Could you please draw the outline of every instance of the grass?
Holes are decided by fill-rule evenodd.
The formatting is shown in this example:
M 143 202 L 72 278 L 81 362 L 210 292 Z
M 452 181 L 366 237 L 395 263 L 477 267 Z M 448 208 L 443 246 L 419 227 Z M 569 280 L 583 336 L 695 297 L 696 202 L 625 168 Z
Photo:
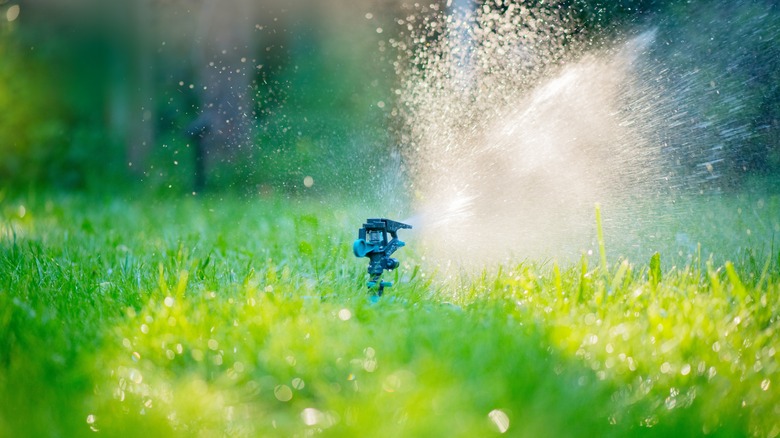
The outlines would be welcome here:
M 397 284 L 375 305 L 365 295 L 366 263 L 351 256 L 350 244 L 364 217 L 349 208 L 327 208 L 315 201 L 252 200 L 195 198 L 154 202 L 69 196 L 0 196 L 0 436 L 306 436 L 319 433 L 330 436 L 675 436 L 780 436 L 780 371 L 777 357 L 780 310 L 780 268 L 777 248 L 723 246 L 721 254 L 656 254 L 643 261 L 607 260 L 611 240 L 599 237 L 600 252 L 569 264 L 546 261 L 515 262 L 477 274 L 462 274 L 454 284 L 441 281 L 420 260 L 412 243 L 397 254 L 402 263 Z M 762 200 L 762 217 L 775 222 L 780 218 L 780 202 L 776 197 Z M 738 211 L 732 223 L 742 227 L 742 200 L 723 200 L 724 211 Z M 671 258 L 688 261 L 671 267 Z

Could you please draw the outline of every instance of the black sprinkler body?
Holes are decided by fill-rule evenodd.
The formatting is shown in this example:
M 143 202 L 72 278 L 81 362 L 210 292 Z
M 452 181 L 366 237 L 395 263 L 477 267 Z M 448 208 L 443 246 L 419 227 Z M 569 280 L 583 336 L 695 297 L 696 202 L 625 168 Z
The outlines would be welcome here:
M 411 225 L 382 218 L 372 218 L 367 220 L 359 230 L 357 239 L 353 244 L 353 251 L 356 257 L 369 257 L 368 273 L 371 277 L 367 284 L 370 289 L 376 288 L 376 295 L 381 296 L 384 288 L 392 286 L 392 282 L 382 282 L 380 278 L 384 270 L 392 270 L 398 267 L 399 263 L 397 259 L 390 257 L 398 248 L 405 246 L 404 242 L 398 239 L 397 233 L 398 229 L 412 229 Z M 388 242 L 388 233 L 391 238 Z

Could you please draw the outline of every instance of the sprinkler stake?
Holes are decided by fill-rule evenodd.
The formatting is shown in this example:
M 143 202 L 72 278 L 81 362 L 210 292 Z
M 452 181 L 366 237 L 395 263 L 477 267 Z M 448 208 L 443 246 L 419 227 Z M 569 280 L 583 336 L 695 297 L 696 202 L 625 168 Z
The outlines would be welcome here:
M 368 288 L 375 291 L 375 296 L 382 296 L 384 288 L 392 286 L 391 282 L 380 281 L 381 276 L 384 270 L 393 270 L 399 266 L 398 260 L 390 257 L 398 248 L 405 246 L 404 242 L 398 239 L 397 233 L 398 229 L 412 229 L 410 225 L 386 219 L 373 218 L 367 220 L 359 230 L 357 239 L 353 244 L 353 252 L 356 257 L 369 257 L 368 273 L 371 277 L 367 284 Z M 388 241 L 388 233 L 392 239 Z

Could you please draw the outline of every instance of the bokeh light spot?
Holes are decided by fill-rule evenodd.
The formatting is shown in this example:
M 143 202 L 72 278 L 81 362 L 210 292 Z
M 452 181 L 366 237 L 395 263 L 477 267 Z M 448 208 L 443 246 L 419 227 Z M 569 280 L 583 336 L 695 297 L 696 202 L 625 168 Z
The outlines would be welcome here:
M 277 385 L 274 389 L 274 395 L 276 399 L 283 402 L 287 402 L 292 399 L 293 395 L 291 388 L 286 385 Z
M 7 9 L 6 13 L 6 17 L 7 21 L 11 22 L 15 21 L 18 17 L 20 13 L 20 6 L 18 5 L 12 5 Z
M 346 321 L 350 319 L 352 315 L 350 310 L 345 308 L 343 308 L 338 312 L 338 316 L 342 321 Z
M 510 421 L 508 415 L 503 411 L 498 409 L 494 409 L 487 415 L 490 419 L 498 429 L 500 433 L 504 433 L 508 430 L 510 425 Z

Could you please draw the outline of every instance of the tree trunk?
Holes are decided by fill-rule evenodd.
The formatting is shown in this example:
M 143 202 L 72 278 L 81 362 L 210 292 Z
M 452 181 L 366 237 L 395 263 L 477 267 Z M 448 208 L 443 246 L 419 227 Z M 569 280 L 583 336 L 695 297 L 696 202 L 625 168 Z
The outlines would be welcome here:
M 201 190 L 207 185 L 206 174 L 211 175 L 218 164 L 225 163 L 234 175 L 245 174 L 248 169 L 251 173 L 253 162 L 253 149 L 252 126 L 253 97 L 251 87 L 256 65 L 256 46 L 253 35 L 256 24 L 254 19 L 256 6 L 252 0 L 232 0 L 219 2 L 202 2 L 198 19 L 197 32 L 193 41 L 193 60 L 197 78 L 195 86 L 200 96 L 201 112 L 197 119 L 188 126 L 187 133 L 194 141 L 195 155 L 195 190 Z

